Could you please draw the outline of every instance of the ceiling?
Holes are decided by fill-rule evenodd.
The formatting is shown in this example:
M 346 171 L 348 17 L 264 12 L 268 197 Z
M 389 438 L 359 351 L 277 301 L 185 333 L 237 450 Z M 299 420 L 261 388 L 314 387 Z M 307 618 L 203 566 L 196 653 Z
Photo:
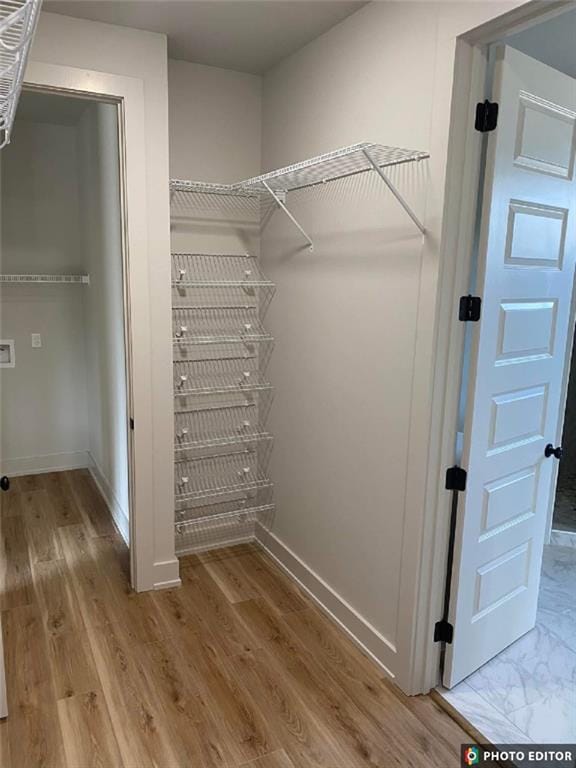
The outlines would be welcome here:
M 576 9 L 561 14 L 543 23 L 511 37 L 505 41 L 511 46 L 536 59 L 576 79 Z
M 167 34 L 169 57 L 254 74 L 262 74 L 279 62 L 328 30 L 366 4 L 366 0 L 203 0 L 44 0 L 43 10 L 81 18 Z

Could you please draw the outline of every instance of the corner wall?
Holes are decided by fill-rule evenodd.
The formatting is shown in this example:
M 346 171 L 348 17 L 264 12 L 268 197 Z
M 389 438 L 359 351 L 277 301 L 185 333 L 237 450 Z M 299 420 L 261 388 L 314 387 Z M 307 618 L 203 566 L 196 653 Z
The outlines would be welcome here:
M 78 127 L 79 184 L 82 218 L 82 249 L 86 270 L 90 276 L 90 284 L 85 287 L 85 307 L 88 433 L 91 469 L 115 521 L 125 540 L 129 540 L 128 420 L 124 323 L 123 267 L 117 106 L 94 101 L 85 110 Z
M 132 147 L 138 162 L 138 168 L 132 168 L 132 178 L 144 177 L 140 189 L 131 191 L 139 214 L 145 213 L 145 222 L 135 237 L 130 272 L 138 294 L 131 297 L 133 306 L 137 305 L 142 321 L 132 327 L 131 361 L 137 382 L 139 402 L 152 404 L 135 410 L 134 452 L 136 457 L 136 515 L 146 523 L 139 526 L 136 545 L 137 549 L 136 587 L 141 590 L 172 586 L 179 583 L 178 562 L 174 555 L 173 494 L 173 438 L 171 348 L 167 342 L 171 334 L 171 305 L 169 245 L 169 208 L 167 43 L 164 35 L 42 12 L 27 67 L 44 77 L 45 65 L 58 65 L 66 69 L 65 78 L 75 88 L 81 88 L 81 82 L 98 85 L 97 75 L 86 77 L 85 70 L 129 82 L 135 105 L 143 108 L 143 117 L 132 133 L 136 140 Z
M 83 307 L 85 285 L 27 285 L 17 284 L 0 286 L 0 318 L 1 338 L 15 341 L 15 368 L 1 368 L 2 400 L 0 406 L 0 465 L 2 474 L 14 475 L 87 466 L 88 460 L 87 384 L 85 370 L 84 316 Z M 78 172 L 75 127 L 17 120 L 12 143 L 2 151 L 2 230 L 0 271 L 7 273 L 79 273 L 83 271 Z M 31 333 L 41 333 L 42 347 L 32 348 Z
M 421 3 L 371 3 L 267 73 L 263 83 L 263 172 L 360 141 L 430 151 L 431 160 L 391 170 L 391 177 L 428 228 L 424 241 L 408 216 L 373 173 L 288 196 L 288 205 L 316 243 L 313 254 L 303 248 L 300 234 L 277 212 L 262 236 L 263 268 L 278 286 L 269 314 L 269 326 L 277 341 L 269 375 L 278 388 L 269 426 L 276 437 L 271 472 L 275 485 L 277 512 L 272 533 L 262 533 L 262 541 L 388 670 L 411 693 L 411 664 L 421 552 L 433 380 L 433 351 L 445 174 L 456 36 L 512 8 L 514 3 Z

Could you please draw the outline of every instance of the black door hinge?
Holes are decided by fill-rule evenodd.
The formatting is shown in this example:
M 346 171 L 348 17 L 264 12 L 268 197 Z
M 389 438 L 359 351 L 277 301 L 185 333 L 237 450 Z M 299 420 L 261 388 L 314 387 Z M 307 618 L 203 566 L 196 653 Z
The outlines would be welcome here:
M 451 644 L 453 641 L 454 628 L 452 624 L 443 618 L 441 621 L 436 622 L 434 629 L 434 642 L 442 642 Z
M 446 482 L 445 486 L 447 490 L 462 491 L 466 491 L 467 471 L 458 466 L 454 466 L 447 469 L 446 474 Z
M 459 303 L 459 320 L 467 322 L 470 321 L 474 322 L 480 320 L 482 297 L 469 295 L 461 297 Z
M 130 420 L 130 429 L 133 430 L 134 430 L 134 418 L 131 417 Z
M 476 105 L 475 130 L 483 133 L 493 131 L 497 126 L 498 115 L 499 107 L 498 103 L 485 100 L 484 102 L 480 102 Z

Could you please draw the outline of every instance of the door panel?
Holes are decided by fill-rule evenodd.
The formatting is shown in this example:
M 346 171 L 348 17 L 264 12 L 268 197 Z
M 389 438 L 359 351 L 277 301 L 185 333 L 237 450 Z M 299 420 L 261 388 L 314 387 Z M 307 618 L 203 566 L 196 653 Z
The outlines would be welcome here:
M 547 514 L 556 476 L 555 459 L 543 456 L 546 443 L 557 445 L 561 432 L 567 367 L 572 339 L 572 297 L 576 251 L 574 156 L 576 149 L 576 81 L 504 45 L 498 51 L 493 98 L 500 103 L 498 128 L 489 136 L 479 255 L 478 291 L 482 297 L 482 317 L 475 327 L 462 464 L 468 473 L 467 488 L 462 497 L 455 546 L 450 619 L 454 626 L 454 642 L 447 646 L 444 685 L 453 686 L 534 626 Z

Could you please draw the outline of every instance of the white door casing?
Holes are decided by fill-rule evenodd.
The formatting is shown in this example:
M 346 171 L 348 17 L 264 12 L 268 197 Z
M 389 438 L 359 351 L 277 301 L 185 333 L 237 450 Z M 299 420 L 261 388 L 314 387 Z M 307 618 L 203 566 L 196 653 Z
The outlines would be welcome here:
M 576 146 L 576 81 L 506 46 L 499 47 L 492 98 L 499 103 L 498 127 L 489 135 L 480 240 L 477 291 L 482 297 L 482 316 L 475 329 L 462 462 L 468 474 L 466 491 L 462 495 L 455 543 L 450 620 L 454 627 L 454 641 L 447 646 L 443 682 L 450 688 L 534 627 L 547 516 L 556 476 L 554 458 L 544 457 L 546 443 L 558 444 L 562 427 L 566 372 L 572 340 L 572 300 L 576 254 L 576 186 L 573 175 Z

